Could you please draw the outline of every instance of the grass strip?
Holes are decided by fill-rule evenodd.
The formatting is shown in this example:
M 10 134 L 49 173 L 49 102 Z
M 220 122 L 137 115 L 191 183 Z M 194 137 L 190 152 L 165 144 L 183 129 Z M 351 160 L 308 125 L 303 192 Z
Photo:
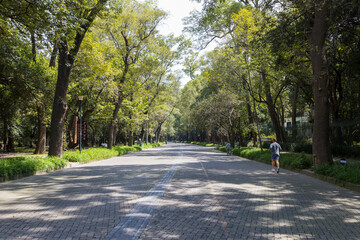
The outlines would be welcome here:
M 336 163 L 333 165 L 323 165 L 313 168 L 315 173 L 322 175 L 331 177 L 341 181 L 353 183 L 358 184 L 360 184 L 360 164 L 359 162 L 353 163 L 348 163 L 344 165 L 342 165 L 338 162 L 334 162 Z
M 7 179 L 17 175 L 26 174 L 32 174 L 41 171 L 50 171 L 60 169 L 66 167 L 67 160 L 60 158 L 55 157 L 37 158 L 30 157 L 26 156 L 27 157 L 19 157 L 7 159 L 0 159 L 0 177 Z
M 143 148 L 137 144 L 132 146 L 115 146 L 111 149 L 103 148 L 90 148 L 82 150 L 80 154 L 79 150 L 65 151 L 62 158 L 52 157 L 41 157 L 29 155 L 23 156 L 12 156 L 8 158 L 4 158 L 0 159 L 0 178 L 6 179 L 10 179 L 18 175 L 29 175 L 34 174 L 37 172 L 48 172 L 60 169 L 65 167 L 68 162 L 74 162 L 87 163 L 93 161 L 105 159 L 126 154 L 130 152 L 134 152 L 141 151 Z M 152 143 L 154 144 L 143 145 L 144 148 L 148 148 L 157 147 L 163 145 L 163 143 Z

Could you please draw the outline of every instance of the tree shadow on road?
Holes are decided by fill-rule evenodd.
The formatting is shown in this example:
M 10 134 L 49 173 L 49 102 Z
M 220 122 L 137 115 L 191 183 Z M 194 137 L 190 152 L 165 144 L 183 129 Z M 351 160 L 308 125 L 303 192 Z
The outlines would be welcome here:
M 203 239 L 320 239 L 325 237 L 329 239 L 356 239 L 360 234 L 360 198 L 358 194 L 311 178 L 300 174 L 284 170 L 279 174 L 272 173 L 268 165 L 225 154 L 210 148 L 181 144 L 170 144 L 158 149 L 147 150 L 116 158 L 39 176 L 34 176 L 0 185 L 0 192 L 8 195 L 0 198 L 0 239 L 22 238 L 59 239 L 73 238 L 92 239 L 104 239 L 107 235 L 148 191 L 155 185 L 175 160 L 179 160 L 176 174 L 140 239 L 180 239 L 184 238 Z

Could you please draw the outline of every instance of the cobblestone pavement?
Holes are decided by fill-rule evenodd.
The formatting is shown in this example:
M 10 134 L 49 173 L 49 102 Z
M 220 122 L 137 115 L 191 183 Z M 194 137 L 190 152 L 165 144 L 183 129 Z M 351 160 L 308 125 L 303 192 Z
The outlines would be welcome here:
M 312 178 L 301 174 L 283 170 L 279 174 L 273 173 L 268 165 L 225 154 L 209 148 L 183 144 L 169 144 L 162 147 L 47 174 L 30 177 L 0 184 L 0 239 L 229 239 L 360 239 L 360 194 Z

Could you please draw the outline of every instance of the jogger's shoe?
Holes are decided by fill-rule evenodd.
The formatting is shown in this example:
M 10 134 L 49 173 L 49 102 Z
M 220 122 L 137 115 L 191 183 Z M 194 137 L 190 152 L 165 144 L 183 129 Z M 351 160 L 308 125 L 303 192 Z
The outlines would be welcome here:
M 279 167 L 277 170 L 277 173 L 281 172 L 280 171 Z

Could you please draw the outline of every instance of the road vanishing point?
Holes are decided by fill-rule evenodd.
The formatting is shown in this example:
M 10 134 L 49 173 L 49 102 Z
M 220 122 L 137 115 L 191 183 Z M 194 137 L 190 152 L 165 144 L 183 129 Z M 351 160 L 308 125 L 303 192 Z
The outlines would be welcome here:
M 24 239 L 69 240 L 82 239 L 86 240 L 99 239 L 110 240 L 143 239 L 279 239 L 360 239 L 360 194 L 298 173 L 281 169 L 280 174 L 273 173 L 269 165 L 235 156 L 229 156 L 214 149 L 187 144 L 170 143 L 161 147 L 82 165 L 53 172 L 12 181 L 0 183 L 0 240 Z

